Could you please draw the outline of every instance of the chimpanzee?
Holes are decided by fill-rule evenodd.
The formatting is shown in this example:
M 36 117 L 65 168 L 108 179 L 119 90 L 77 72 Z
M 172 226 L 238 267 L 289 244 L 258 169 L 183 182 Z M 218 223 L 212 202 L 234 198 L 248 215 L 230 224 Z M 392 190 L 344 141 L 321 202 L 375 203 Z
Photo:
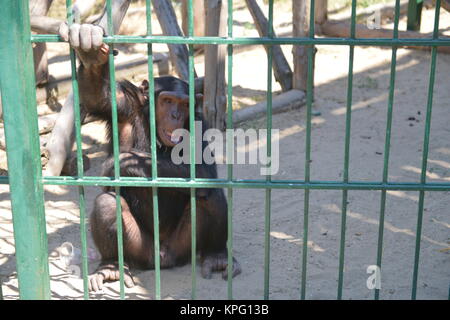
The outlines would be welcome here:
M 145 80 L 139 88 L 127 81 L 120 81 L 116 85 L 119 134 L 121 149 L 119 158 L 121 176 L 136 177 L 151 177 L 151 167 L 155 164 L 150 153 L 151 149 L 148 111 L 148 84 Z M 73 25 L 67 30 L 66 37 L 76 50 L 81 62 L 78 72 L 81 109 L 105 121 L 111 138 L 111 103 L 108 64 L 109 47 L 102 42 L 103 29 L 92 25 Z M 174 164 L 171 159 L 172 148 L 181 141 L 179 137 L 171 134 L 176 129 L 189 127 L 189 108 L 188 83 L 174 77 L 155 78 L 155 104 L 157 143 L 157 162 L 158 176 L 167 177 L 186 178 L 190 177 L 190 164 Z M 139 187 L 120 187 L 120 198 L 122 208 L 124 255 L 126 265 L 125 283 L 128 288 L 134 285 L 128 266 L 146 269 L 154 268 L 153 216 L 152 189 Z M 207 188 L 196 190 L 197 247 L 201 262 L 201 273 L 204 278 L 211 278 L 212 272 L 221 271 L 223 279 L 227 278 L 227 268 L 228 260 L 226 247 L 227 233 L 227 202 L 222 189 Z M 160 262 L 162 269 L 185 264 L 191 260 L 191 242 L 190 189 L 182 188 L 158 188 L 160 242 Z M 102 288 L 104 281 L 119 281 L 116 217 L 116 195 L 113 188 L 107 186 L 100 195 L 96 197 L 91 217 L 91 229 L 93 238 L 102 258 L 100 265 L 94 274 L 90 277 L 89 286 L 91 290 L 96 291 Z M 196 164 L 196 178 L 217 178 L 216 164 Z M 110 157 L 104 164 L 103 176 L 114 176 L 114 160 Z M 242 272 L 239 263 L 233 258 L 232 277 Z M 201 114 L 196 113 L 195 120 L 203 123 L 202 127 L 204 131 L 208 127 Z M 202 97 L 199 93 L 196 97 L 197 104 Z M 207 146 L 207 142 L 202 142 L 203 151 Z

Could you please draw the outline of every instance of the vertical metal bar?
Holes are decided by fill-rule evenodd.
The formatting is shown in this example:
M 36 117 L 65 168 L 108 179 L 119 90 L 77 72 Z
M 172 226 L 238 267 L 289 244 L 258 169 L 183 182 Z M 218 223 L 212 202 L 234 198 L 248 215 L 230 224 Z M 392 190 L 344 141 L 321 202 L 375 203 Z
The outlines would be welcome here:
M 89 300 L 88 277 L 88 258 L 87 235 L 87 221 L 85 205 L 85 191 L 83 186 L 78 187 L 79 195 L 80 219 L 80 231 L 81 243 L 82 265 L 83 283 L 83 287 L 84 299 Z M 79 175 L 81 178 L 83 177 Z
M 149 97 L 150 132 L 151 138 L 152 168 L 152 179 L 157 179 L 157 166 L 156 137 L 155 103 L 154 98 L 154 85 L 153 62 L 153 55 L 152 44 L 148 43 L 148 67 L 149 87 L 148 91 Z M 157 300 L 161 300 L 160 267 L 160 250 L 159 227 L 159 219 L 158 196 L 158 188 L 152 188 L 153 210 L 154 240 L 154 257 L 155 279 L 155 296 Z M 151 14 L 152 16 L 151 0 L 146 0 L 147 35 L 152 36 Z
M 192 44 L 189 44 L 189 87 L 189 108 L 190 152 L 190 172 L 191 180 L 195 180 L 195 167 L 196 161 L 195 146 L 195 105 L 194 70 L 194 49 Z M 196 194 L 195 188 L 191 188 L 190 192 L 191 202 L 191 263 L 192 287 L 191 298 L 196 299 L 196 198 L 195 194 Z M 189 0 L 188 7 L 188 37 L 193 38 L 193 28 L 194 22 L 193 15 L 192 0 Z
M 420 30 L 421 21 L 421 17 L 423 4 L 423 0 L 409 0 L 408 4 L 407 21 L 407 30 L 416 31 L 416 30 Z
M 270 233 L 271 211 L 271 189 L 267 187 L 265 195 L 265 252 L 264 275 L 264 298 L 265 300 L 269 299 L 270 264 Z M 267 54 L 268 58 L 267 65 L 267 121 L 266 125 L 267 129 L 267 135 L 266 139 L 267 149 L 267 158 L 271 160 L 271 140 L 272 118 L 272 71 L 273 49 L 272 43 L 270 45 Z M 267 33 L 269 38 L 273 38 L 273 0 L 269 0 L 268 17 L 268 28 Z M 271 181 L 271 175 L 267 175 L 266 180 Z
M 345 146 L 344 155 L 344 167 L 343 180 L 346 184 L 349 179 L 349 163 L 350 143 L 351 121 L 352 92 L 353 84 L 353 68 L 354 50 L 354 46 L 350 45 L 349 60 L 348 83 L 347 95 L 346 118 Z M 344 272 L 345 250 L 346 219 L 347 209 L 348 189 L 344 189 L 343 192 L 342 205 L 341 228 L 340 253 L 339 262 L 338 290 L 337 299 L 342 299 L 343 278 Z M 355 35 L 356 0 L 352 0 L 351 27 L 351 38 L 354 39 Z
M 307 106 L 306 126 L 305 149 L 305 182 L 309 183 L 310 181 L 311 144 L 311 127 L 313 95 L 313 72 L 314 46 L 308 46 L 307 85 L 306 100 Z M 301 288 L 301 299 L 306 300 L 306 286 L 307 264 L 308 241 L 309 219 L 309 202 L 310 190 L 305 188 L 304 193 L 304 210 L 303 233 L 302 259 Z M 310 7 L 310 21 L 309 38 L 313 39 L 315 35 L 314 21 L 315 1 L 311 0 Z
M 76 55 L 74 49 L 70 48 L 71 74 L 75 120 L 75 128 L 77 151 L 77 172 L 78 178 L 83 179 L 84 173 L 82 153 L 81 122 L 80 112 L 79 95 L 78 81 L 76 69 Z M 84 299 L 89 299 L 88 282 L 88 271 L 87 248 L 87 232 L 86 221 L 85 198 L 84 186 L 78 186 L 79 199 L 80 221 L 80 231 L 82 259 L 83 287 Z M 69 26 L 75 22 L 79 23 L 79 21 L 74 21 L 75 18 L 73 14 L 72 5 L 72 0 L 66 0 L 66 5 L 67 21 Z
M 430 134 L 433 98 L 433 94 L 435 79 L 435 75 L 437 51 L 437 47 L 433 45 L 431 53 L 431 61 L 428 93 L 426 117 L 424 135 L 423 149 L 422 160 L 421 177 L 420 181 L 422 184 L 426 183 L 426 176 L 428 155 Z M 418 216 L 417 221 L 416 242 L 414 264 L 411 299 L 415 301 L 417 292 L 417 284 L 419 264 L 421 238 L 423 217 L 424 201 L 425 193 L 422 189 L 419 193 Z M 439 23 L 440 0 L 436 0 L 435 21 L 433 35 L 433 39 L 438 39 Z
M 227 177 L 228 181 L 233 181 L 233 166 L 232 162 L 234 150 L 233 147 L 233 134 L 232 136 L 233 120 L 232 116 L 233 108 L 232 70 L 233 66 L 233 45 L 229 44 L 227 47 L 227 59 L 228 57 L 227 66 L 228 70 L 227 83 L 227 140 Z M 228 286 L 227 291 L 229 300 L 233 300 L 232 288 L 233 276 L 232 278 L 233 270 L 233 214 L 233 188 L 227 188 L 228 212 L 227 216 L 228 226 L 227 246 L 228 262 Z M 228 0 L 228 39 L 233 37 L 233 0 Z
M 389 158 L 390 154 L 391 130 L 392 125 L 393 107 L 395 82 L 396 68 L 397 47 L 393 47 L 391 61 L 390 78 L 389 95 L 388 100 L 387 117 L 385 141 L 383 175 L 382 179 L 383 183 L 387 183 L 388 181 Z M 377 256 L 377 265 L 381 270 L 383 247 L 384 224 L 386 200 L 386 190 L 382 190 L 381 195 L 380 214 L 378 235 Z M 393 39 L 398 39 L 398 29 L 400 10 L 400 0 L 396 0 L 395 9 Z M 375 289 L 375 300 L 379 300 L 380 289 Z
M 3 113 L 7 151 L 7 157 L 13 221 L 20 299 L 50 299 L 50 286 L 48 260 L 48 246 L 45 221 L 45 214 L 37 114 L 33 57 L 30 35 L 29 7 L 27 0 L 19 0 L 2 5 L 0 24 L 0 86 L 2 91 Z
M 118 130 L 118 118 L 117 111 L 116 90 L 115 71 L 113 49 L 114 49 L 113 44 L 110 44 L 109 53 L 109 71 L 110 77 L 111 99 L 113 142 L 114 164 L 114 170 L 115 180 L 120 179 L 119 147 Z M 124 268 L 123 245 L 123 237 L 122 214 L 120 190 L 120 187 L 115 187 L 116 199 L 116 218 L 117 234 L 118 254 L 118 258 L 120 278 L 120 298 L 125 299 L 124 286 Z M 111 0 L 107 0 L 108 35 L 113 36 L 114 34 L 112 15 L 112 5 Z

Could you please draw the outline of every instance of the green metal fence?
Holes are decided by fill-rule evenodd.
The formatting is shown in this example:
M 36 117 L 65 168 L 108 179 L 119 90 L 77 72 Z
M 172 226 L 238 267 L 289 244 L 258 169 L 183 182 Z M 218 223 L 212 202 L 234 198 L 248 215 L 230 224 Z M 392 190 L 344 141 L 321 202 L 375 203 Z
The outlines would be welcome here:
M 120 298 L 124 298 L 122 223 L 120 205 L 120 186 L 132 186 L 149 187 L 153 188 L 155 259 L 155 294 L 157 299 L 161 299 L 159 252 L 158 209 L 158 188 L 178 187 L 191 188 L 192 255 L 192 298 L 196 298 L 196 217 L 195 188 L 226 188 L 228 193 L 228 228 L 229 274 L 231 274 L 232 240 L 232 213 L 233 189 L 240 188 L 265 189 L 265 234 L 264 298 L 269 299 L 270 271 L 270 247 L 271 189 L 304 189 L 304 225 L 299 298 L 305 299 L 306 291 L 308 227 L 310 190 L 342 190 L 341 232 L 338 277 L 337 298 L 342 299 L 344 270 L 347 205 L 348 190 L 381 190 L 377 263 L 380 268 L 382 264 L 384 222 L 387 190 L 419 191 L 419 198 L 411 299 L 416 298 L 425 192 L 440 191 L 450 191 L 450 183 L 430 183 L 426 181 L 426 175 L 437 51 L 437 46 L 450 46 L 450 39 L 440 39 L 438 35 L 440 0 L 436 0 L 434 31 L 431 39 L 399 39 L 398 34 L 400 1 L 396 0 L 393 37 L 384 39 L 358 39 L 355 32 L 356 10 L 356 0 L 352 1 L 351 30 L 349 38 L 316 38 L 314 30 L 314 0 L 311 0 L 310 32 L 308 38 L 274 38 L 272 29 L 273 19 L 273 0 L 269 1 L 267 37 L 253 38 L 243 38 L 233 37 L 233 0 L 228 0 L 228 37 L 193 37 L 193 13 L 191 0 L 188 9 L 189 31 L 187 37 L 153 36 L 151 25 L 151 1 L 147 0 L 147 36 L 125 36 L 113 35 L 111 0 L 107 0 L 108 34 L 103 40 L 112 47 L 118 43 L 148 43 L 149 93 L 154 91 L 152 56 L 152 43 L 188 44 L 189 48 L 190 132 L 191 164 L 195 163 L 194 88 L 194 75 L 193 44 L 228 45 L 228 105 L 227 128 L 232 129 L 232 97 L 233 45 L 269 45 L 267 56 L 267 154 L 271 156 L 272 98 L 272 44 L 295 45 L 308 45 L 308 62 L 305 165 L 305 175 L 303 180 L 275 180 L 270 177 L 259 180 L 243 180 L 234 177 L 231 160 L 227 166 L 227 179 L 195 179 L 195 166 L 191 165 L 190 178 L 158 178 L 156 167 L 152 167 L 152 178 L 142 178 L 120 177 L 118 154 L 119 147 L 115 90 L 114 50 L 110 50 L 109 61 L 113 116 L 114 177 L 85 177 L 83 171 L 80 126 L 80 113 L 77 77 L 75 69 L 75 53 L 71 50 L 72 73 L 78 165 L 78 177 L 43 177 L 41 170 L 32 52 L 32 43 L 63 41 L 56 35 L 31 35 L 27 0 L 15 0 L 3 5 L 0 10 L 0 85 L 2 93 L 9 173 L 9 177 L 0 177 L 0 183 L 10 184 L 20 297 L 24 299 L 50 299 L 47 241 L 44 208 L 43 185 L 62 185 L 79 186 L 79 196 L 84 296 L 88 300 L 87 278 L 88 274 L 86 234 L 86 220 L 84 188 L 88 186 L 115 186 L 117 197 L 117 220 L 120 275 Z M 349 180 L 349 166 L 354 46 L 392 46 L 392 53 L 382 181 L 361 182 Z M 344 173 L 342 181 L 314 181 L 310 179 L 313 51 L 313 45 L 340 45 L 349 46 L 349 60 L 345 141 Z M 419 183 L 389 182 L 388 176 L 392 118 L 393 114 L 397 47 L 406 45 L 426 46 L 431 48 L 431 60 L 426 118 L 423 145 L 421 178 Z M 153 94 L 149 94 L 152 150 L 152 157 L 156 160 L 154 99 Z M 228 280 L 228 298 L 232 299 L 232 281 L 231 276 Z M 72 23 L 73 17 L 68 9 L 68 22 Z M 374 299 L 378 299 L 380 293 L 377 288 Z

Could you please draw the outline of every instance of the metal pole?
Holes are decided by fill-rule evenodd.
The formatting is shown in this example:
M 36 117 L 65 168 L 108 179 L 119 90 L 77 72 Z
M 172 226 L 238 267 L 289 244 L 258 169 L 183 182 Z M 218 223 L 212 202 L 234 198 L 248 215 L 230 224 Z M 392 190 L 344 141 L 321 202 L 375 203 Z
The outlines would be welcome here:
M 1 17 L 0 22 L 0 85 L 2 92 L 4 119 L 11 198 L 20 298 L 25 299 L 50 299 L 47 238 L 46 233 L 39 137 L 37 117 L 35 85 L 28 2 L 27 0 L 15 0 L 1 6 L 0 13 Z

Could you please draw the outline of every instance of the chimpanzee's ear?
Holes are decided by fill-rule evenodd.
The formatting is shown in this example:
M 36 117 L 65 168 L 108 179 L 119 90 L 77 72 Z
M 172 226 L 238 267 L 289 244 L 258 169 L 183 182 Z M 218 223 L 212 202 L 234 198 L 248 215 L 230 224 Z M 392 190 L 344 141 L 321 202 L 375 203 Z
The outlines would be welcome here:
M 139 85 L 139 90 L 140 90 L 142 94 L 148 98 L 148 82 L 147 80 L 143 80 L 140 86 Z
M 144 93 L 148 93 L 149 84 L 147 80 L 143 80 L 140 86 L 139 85 L 140 90 Z
M 143 80 L 141 84 L 138 89 L 141 93 L 140 99 L 142 104 L 145 105 L 147 105 L 149 100 L 148 93 L 149 84 L 147 80 Z

